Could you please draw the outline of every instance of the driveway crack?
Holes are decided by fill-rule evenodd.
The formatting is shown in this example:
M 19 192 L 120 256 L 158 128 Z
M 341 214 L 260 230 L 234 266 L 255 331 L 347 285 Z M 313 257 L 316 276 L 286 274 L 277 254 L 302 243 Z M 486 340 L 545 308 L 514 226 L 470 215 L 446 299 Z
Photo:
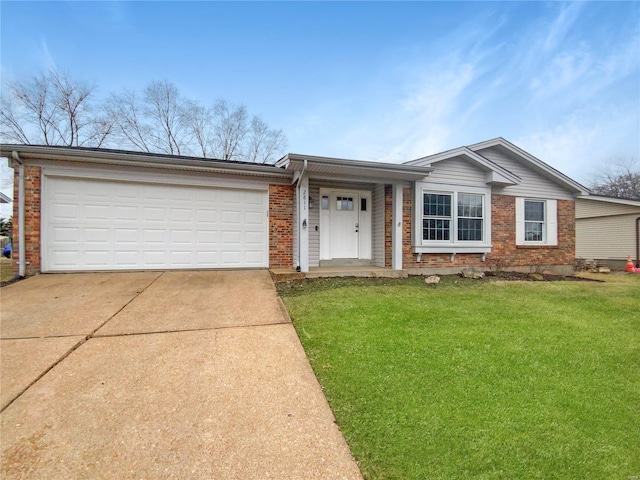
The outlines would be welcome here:
M 157 277 L 146 286 L 135 294 L 129 301 L 87 335 L 81 339 L 57 360 L 31 382 L 23 389 L 3 407 L 0 409 L 0 413 L 4 412 L 7 408 L 19 398 L 28 390 L 42 378 L 71 354 L 90 339 L 93 338 L 96 332 L 110 321 L 121 312 L 161 277 L 163 276 L 165 272 L 161 272 Z

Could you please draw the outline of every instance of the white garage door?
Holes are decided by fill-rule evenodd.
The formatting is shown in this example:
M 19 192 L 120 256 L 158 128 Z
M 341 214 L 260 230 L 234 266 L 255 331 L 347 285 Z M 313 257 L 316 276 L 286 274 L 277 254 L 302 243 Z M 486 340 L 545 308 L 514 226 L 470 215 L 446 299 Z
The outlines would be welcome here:
M 58 271 L 206 268 L 268 267 L 268 196 L 266 191 L 136 183 L 76 178 L 46 177 L 43 222 L 43 271 Z

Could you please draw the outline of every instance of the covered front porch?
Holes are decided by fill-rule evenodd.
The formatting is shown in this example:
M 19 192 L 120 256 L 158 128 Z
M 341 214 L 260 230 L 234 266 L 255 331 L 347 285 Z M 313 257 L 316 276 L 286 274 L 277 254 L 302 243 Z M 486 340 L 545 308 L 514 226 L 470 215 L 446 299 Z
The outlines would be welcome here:
M 432 171 L 430 167 L 359 161 L 289 154 L 278 162 L 279 166 L 294 172 L 293 182 L 295 193 L 293 212 L 293 267 L 308 278 L 324 276 L 402 276 L 403 238 L 407 226 L 403 225 L 403 190 L 412 187 L 415 181 L 423 180 Z

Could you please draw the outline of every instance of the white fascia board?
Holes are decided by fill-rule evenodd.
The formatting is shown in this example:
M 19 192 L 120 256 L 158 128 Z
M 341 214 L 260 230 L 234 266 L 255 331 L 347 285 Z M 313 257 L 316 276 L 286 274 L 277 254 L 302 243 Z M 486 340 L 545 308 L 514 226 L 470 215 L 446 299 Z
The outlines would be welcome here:
M 324 176 L 343 179 L 346 176 L 365 179 L 373 179 L 394 181 L 405 180 L 413 181 L 419 179 L 429 176 L 433 168 L 421 166 L 411 166 L 403 164 L 392 164 L 388 163 L 309 156 L 294 154 L 288 154 L 281 164 L 286 166 L 286 170 L 302 170 L 305 159 L 307 162 L 307 170 L 312 177 Z M 326 167 L 342 171 L 338 174 L 329 174 L 322 171 L 322 167 Z
M 291 173 L 272 165 L 258 165 L 201 159 L 196 157 L 185 157 L 125 151 L 102 149 L 88 149 L 69 147 L 35 146 L 30 145 L 4 145 L 0 146 L 0 156 L 11 156 L 11 152 L 15 151 L 25 160 L 43 161 L 42 160 L 89 163 L 111 165 L 134 166 L 150 168 L 198 171 L 215 173 L 277 178 L 291 178 Z
M 640 206 L 640 200 L 627 199 L 621 198 L 610 197 L 595 195 L 580 195 L 575 198 L 582 200 L 597 201 L 611 203 L 633 206 Z
M 531 167 L 546 177 L 557 183 L 566 187 L 581 195 L 589 195 L 589 190 L 585 187 L 539 159 L 501 137 L 489 140 L 472 145 L 468 147 L 471 150 L 475 151 L 496 146 L 500 146 L 508 150 L 513 153 L 521 159 L 529 163 Z

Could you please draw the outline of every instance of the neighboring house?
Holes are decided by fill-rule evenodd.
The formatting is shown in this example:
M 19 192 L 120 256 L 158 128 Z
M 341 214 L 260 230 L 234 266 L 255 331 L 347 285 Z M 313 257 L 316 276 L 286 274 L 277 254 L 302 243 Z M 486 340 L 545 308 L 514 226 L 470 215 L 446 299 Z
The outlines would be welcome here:
M 5 193 L 0 192 L 0 203 L 11 203 L 11 198 L 4 194 Z
M 636 222 L 640 215 L 640 200 L 625 199 L 594 195 L 580 196 L 576 199 L 576 257 L 607 265 L 613 268 L 625 270 L 628 254 L 637 262 L 637 237 Z
M 575 197 L 589 193 L 584 187 L 502 138 L 499 138 L 401 164 L 370 162 L 288 154 L 273 166 L 102 149 L 18 145 L 0 145 L 0 154 L 9 157 L 16 174 L 15 219 L 23 209 L 24 229 L 18 249 L 26 246 L 18 261 L 27 275 L 41 272 L 206 268 L 259 268 L 307 270 L 326 265 L 372 265 L 417 273 L 454 272 L 468 266 L 571 270 L 575 257 Z

